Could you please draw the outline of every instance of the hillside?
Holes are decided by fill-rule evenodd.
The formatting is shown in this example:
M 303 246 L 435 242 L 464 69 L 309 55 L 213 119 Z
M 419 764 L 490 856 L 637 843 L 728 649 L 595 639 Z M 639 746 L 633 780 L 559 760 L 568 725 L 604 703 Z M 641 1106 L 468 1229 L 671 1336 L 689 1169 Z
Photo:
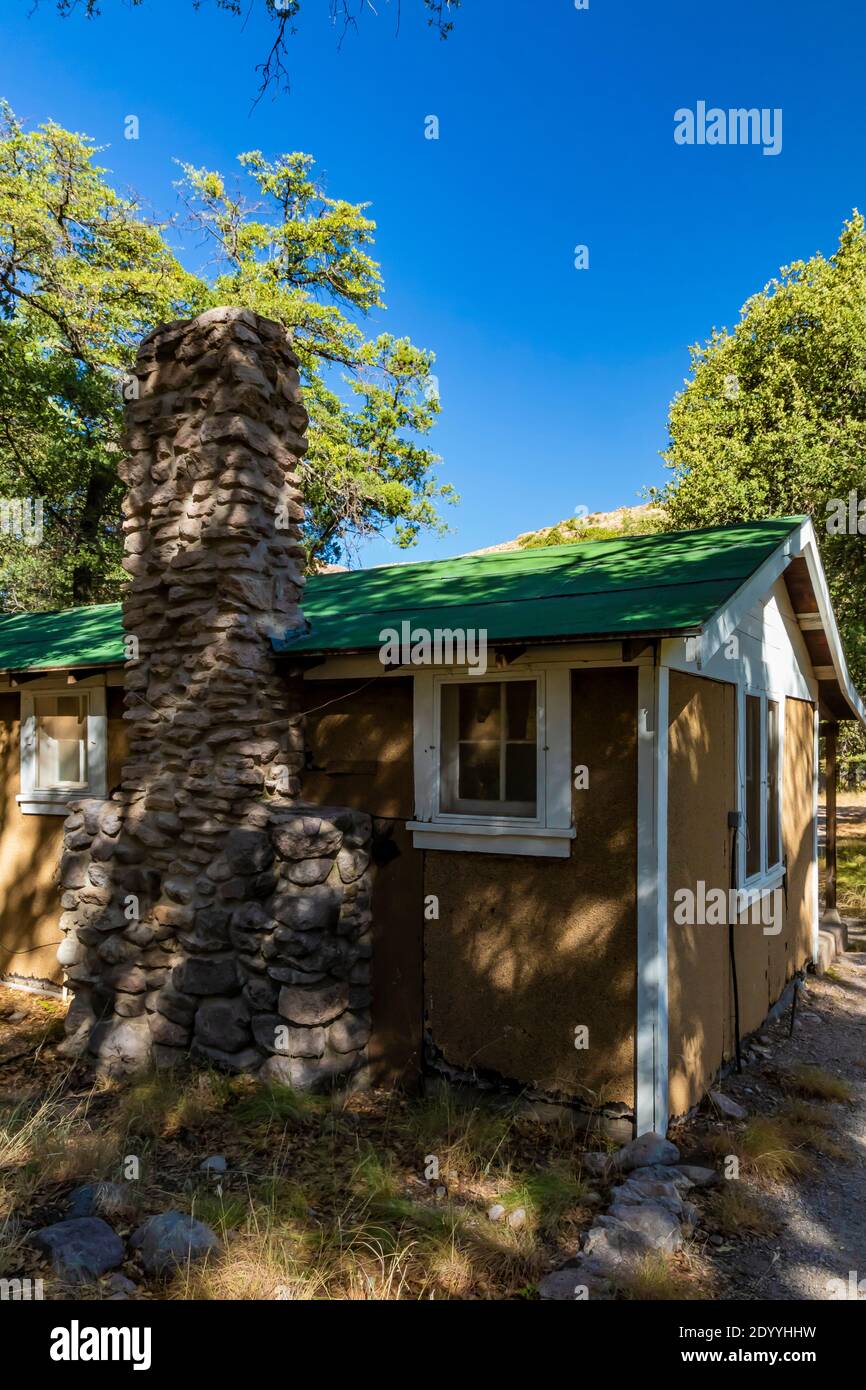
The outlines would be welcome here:
M 623 506 L 612 511 L 591 513 L 585 517 L 570 517 L 549 527 L 523 533 L 516 538 L 474 551 L 469 554 L 485 554 L 602 539 L 653 532 L 664 529 L 665 515 L 664 510 L 649 503 L 635 506 Z

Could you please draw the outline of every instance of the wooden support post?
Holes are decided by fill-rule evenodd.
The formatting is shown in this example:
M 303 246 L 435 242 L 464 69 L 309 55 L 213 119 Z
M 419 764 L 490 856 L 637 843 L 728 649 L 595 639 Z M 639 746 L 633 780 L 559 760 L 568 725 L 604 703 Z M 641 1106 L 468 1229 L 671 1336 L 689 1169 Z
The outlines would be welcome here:
M 837 906 L 837 746 L 838 724 L 829 723 L 824 726 L 825 744 L 825 788 L 826 810 L 825 837 L 825 891 L 824 920 L 840 922 Z

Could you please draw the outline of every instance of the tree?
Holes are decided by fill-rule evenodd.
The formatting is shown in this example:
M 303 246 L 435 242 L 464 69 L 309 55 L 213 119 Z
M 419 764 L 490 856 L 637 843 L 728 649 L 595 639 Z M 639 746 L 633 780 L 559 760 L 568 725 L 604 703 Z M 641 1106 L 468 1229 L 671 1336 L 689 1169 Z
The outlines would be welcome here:
M 849 506 L 851 493 L 866 503 L 866 227 L 857 210 L 843 227 L 836 253 L 826 259 L 821 254 L 782 269 L 779 276 L 746 302 L 735 330 L 714 330 L 707 343 L 691 347 L 691 377 L 671 405 L 666 463 L 674 475 L 663 489 L 649 489 L 650 496 L 666 508 L 673 528 L 689 528 L 771 516 L 805 513 L 813 515 L 828 580 L 854 680 L 862 690 L 866 682 L 866 505 L 861 513 L 862 529 L 834 530 L 840 502 Z
M 296 23 L 303 10 L 304 16 L 313 6 L 312 0 L 261 0 L 273 25 L 273 39 L 269 52 L 256 69 L 261 78 L 260 96 L 272 82 L 288 87 L 288 70 L 286 64 L 288 40 L 296 31 Z M 416 0 L 426 13 L 429 26 L 443 39 L 447 38 L 455 25 L 451 14 L 461 7 L 462 0 Z M 327 0 L 329 17 L 341 32 L 341 39 L 351 29 L 357 27 L 358 20 L 369 6 L 369 0 Z M 96 18 L 111 0 L 54 0 L 59 16 L 68 17 L 75 12 L 84 12 L 88 18 Z M 213 7 L 237 16 L 247 16 L 249 9 L 249 0 L 209 0 Z M 396 0 L 396 22 L 398 29 L 403 0 Z M 200 9 L 205 0 L 189 0 L 195 9 Z M 145 0 L 131 0 L 132 6 L 138 8 Z M 32 8 L 36 8 L 40 0 L 32 0 Z M 323 0 L 316 0 L 320 8 Z
M 440 408 L 431 386 L 432 354 L 383 333 L 367 339 L 358 321 L 381 304 L 381 277 L 370 252 L 375 226 L 361 206 L 328 198 L 315 181 L 312 157 L 290 153 L 270 162 L 258 151 L 239 157 L 257 192 L 255 208 L 227 187 L 220 173 L 183 167 L 179 186 L 190 221 L 215 252 L 206 275 L 184 269 L 168 242 L 177 229 L 148 219 L 137 200 L 118 196 L 107 181 L 92 142 L 51 123 L 27 133 L 5 107 L 0 124 L 0 498 L 44 498 L 44 535 L 38 547 L 0 533 L 0 601 L 5 609 L 60 607 L 115 598 L 121 587 L 118 468 L 125 383 L 140 338 L 159 324 L 226 302 L 254 309 L 285 324 L 294 334 L 311 422 L 309 458 L 304 466 L 308 498 L 305 533 L 312 564 L 339 557 L 361 537 L 385 531 L 410 546 L 423 528 L 442 528 L 436 502 L 454 499 L 453 490 L 433 479 L 436 456 L 421 444 Z

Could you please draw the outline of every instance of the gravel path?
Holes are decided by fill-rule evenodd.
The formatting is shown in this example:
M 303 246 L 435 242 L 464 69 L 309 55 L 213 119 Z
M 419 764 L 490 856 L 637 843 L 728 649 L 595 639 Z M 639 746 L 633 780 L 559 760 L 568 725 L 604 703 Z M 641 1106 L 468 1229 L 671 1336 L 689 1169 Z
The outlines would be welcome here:
M 848 1283 L 851 1270 L 862 1283 L 861 1301 L 866 1301 L 866 922 L 850 924 L 849 952 L 835 960 L 830 978 L 811 978 L 798 1015 L 794 1038 L 788 1039 L 788 1016 L 765 1031 L 770 1053 L 760 1069 L 751 1068 L 740 1078 L 732 1078 L 723 1088 L 755 1114 L 772 1107 L 765 1102 L 779 1091 L 772 1083 L 773 1073 L 806 1062 L 846 1079 L 854 1089 L 853 1104 L 832 1106 L 837 1122 L 832 1138 L 850 1153 L 850 1163 L 833 1158 L 819 1158 L 817 1173 L 767 1196 L 782 1218 L 780 1234 L 769 1239 L 734 1241 L 726 1252 L 706 1251 L 725 1288 L 724 1298 L 822 1300 L 841 1297 L 834 1280 Z

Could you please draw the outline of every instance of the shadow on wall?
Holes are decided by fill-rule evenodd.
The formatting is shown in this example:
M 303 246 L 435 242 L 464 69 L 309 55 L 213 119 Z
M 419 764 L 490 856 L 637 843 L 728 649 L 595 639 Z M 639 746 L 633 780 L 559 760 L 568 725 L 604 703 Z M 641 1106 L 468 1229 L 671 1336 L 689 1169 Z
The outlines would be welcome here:
M 437 902 L 438 919 L 425 922 L 425 1015 L 433 1050 L 451 1067 L 493 1071 L 520 1084 L 594 1104 L 634 1102 L 634 1039 L 636 1014 L 637 674 L 634 669 L 609 669 L 573 674 L 572 766 L 587 766 L 589 786 L 572 792 L 576 835 L 568 860 L 426 851 L 424 892 Z
M 731 835 L 726 813 L 737 806 L 736 692 L 734 686 L 683 673 L 670 673 L 669 750 L 669 821 L 668 908 L 671 1115 L 682 1115 L 701 1099 L 723 1064 L 735 1054 L 734 1000 L 727 925 L 677 923 L 675 915 L 675 893 L 685 888 L 696 894 L 699 882 L 728 894 L 731 878 Z M 788 859 L 788 891 L 782 932 L 765 936 L 763 925 L 742 919 L 733 930 L 739 992 L 741 1036 L 758 1029 L 796 971 L 811 956 L 812 795 L 812 706 L 801 701 L 787 700 L 783 780 L 783 853 Z

